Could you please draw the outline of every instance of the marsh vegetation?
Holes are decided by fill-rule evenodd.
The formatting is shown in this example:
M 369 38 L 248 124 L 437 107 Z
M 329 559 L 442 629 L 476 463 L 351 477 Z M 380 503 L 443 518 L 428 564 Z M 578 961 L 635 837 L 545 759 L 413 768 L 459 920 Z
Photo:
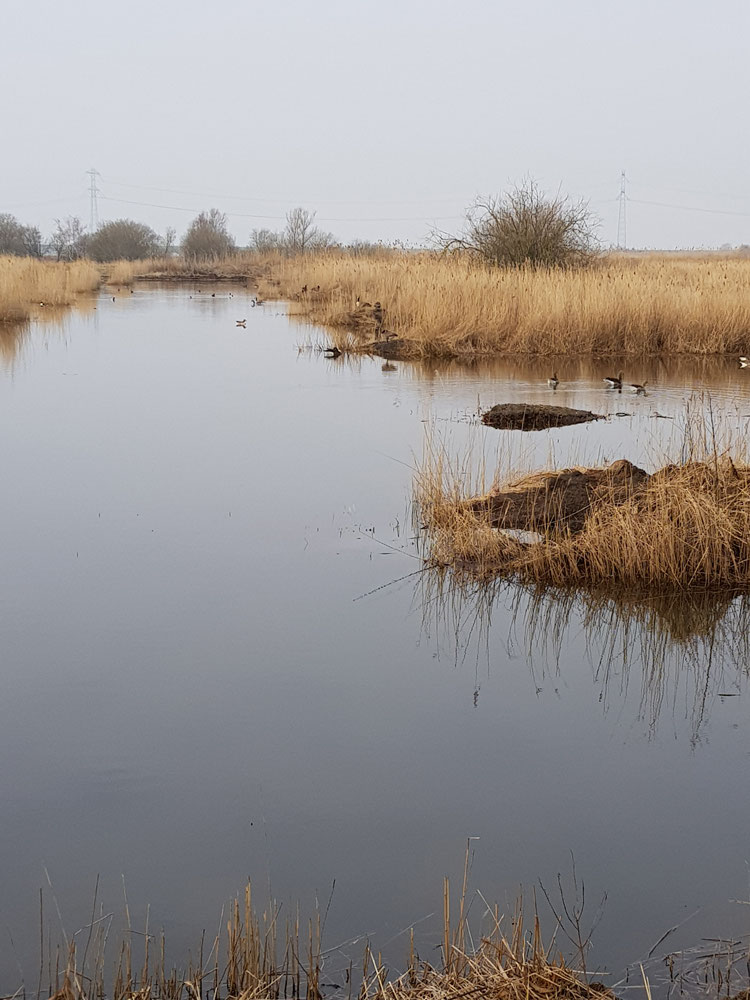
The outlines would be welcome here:
M 560 586 L 582 584 L 657 591 L 694 588 L 713 589 L 745 587 L 750 581 L 750 468 L 744 439 L 729 427 L 718 429 L 711 418 L 710 401 L 694 401 L 685 409 L 684 438 L 677 454 L 664 457 L 664 462 L 650 475 L 623 459 L 607 467 L 536 470 L 523 473 L 499 466 L 489 489 L 475 479 L 465 457 L 451 460 L 440 445 L 427 444 L 426 456 L 415 480 L 415 497 L 429 540 L 429 560 L 483 577 L 498 574 Z M 531 542 L 516 536 L 518 529 L 538 536 Z

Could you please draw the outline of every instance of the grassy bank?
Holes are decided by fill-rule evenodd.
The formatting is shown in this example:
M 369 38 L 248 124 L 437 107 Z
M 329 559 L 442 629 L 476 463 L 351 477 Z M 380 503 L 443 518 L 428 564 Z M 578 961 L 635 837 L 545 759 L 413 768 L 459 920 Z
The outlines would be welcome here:
M 90 261 L 79 261 L 71 263 L 60 263 L 24 257 L 2 256 L 0 260 L 0 323 L 14 323 L 26 321 L 36 309 L 71 305 L 79 294 L 95 290 L 101 282 L 101 274 L 98 267 Z
M 535 270 L 486 268 L 462 258 L 429 254 L 387 254 L 364 258 L 336 252 L 292 258 L 267 258 L 260 294 L 291 299 L 293 311 L 331 328 L 339 347 L 358 346 L 377 337 L 379 326 L 363 303 L 382 303 L 382 329 L 397 334 L 405 357 L 457 357 L 498 353 L 629 355 L 750 353 L 750 259 L 657 255 L 605 257 L 589 268 L 576 270 Z
M 598 469 L 542 470 L 522 473 L 499 469 L 491 487 L 472 477 L 469 460 L 450 461 L 443 449 L 430 443 L 415 482 L 415 498 L 427 539 L 427 560 L 436 566 L 449 567 L 478 578 L 505 577 L 559 587 L 577 585 L 653 592 L 692 589 L 745 589 L 750 583 L 750 465 L 744 441 L 737 435 L 718 441 L 702 408 L 688 413 L 684 440 L 677 456 L 664 456 L 664 463 L 651 476 L 622 460 Z M 533 532 L 531 540 L 518 532 Z

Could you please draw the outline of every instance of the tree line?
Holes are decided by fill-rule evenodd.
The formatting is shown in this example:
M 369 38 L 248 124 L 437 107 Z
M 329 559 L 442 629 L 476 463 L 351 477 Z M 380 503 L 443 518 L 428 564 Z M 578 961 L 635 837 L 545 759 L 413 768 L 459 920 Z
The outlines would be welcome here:
M 0 254 L 53 258 L 60 262 L 88 258 L 96 261 L 131 260 L 168 256 L 179 250 L 186 258 L 201 259 L 227 257 L 238 249 L 230 232 L 226 214 L 215 208 L 200 213 L 193 220 L 179 243 L 175 229 L 169 226 L 161 236 L 147 225 L 131 219 L 121 219 L 105 222 L 91 233 L 76 215 L 55 220 L 54 230 L 45 241 L 38 227 L 24 225 L 12 214 L 0 214 Z M 324 232 L 315 225 L 315 213 L 300 207 L 287 212 L 285 227 L 281 230 L 255 229 L 250 233 L 248 248 L 258 252 L 275 251 L 292 255 L 336 246 L 337 242 L 331 233 Z
M 550 199 L 533 180 L 527 180 L 502 195 L 477 200 L 467 211 L 464 229 L 458 233 L 432 232 L 432 244 L 444 253 L 457 252 L 486 264 L 501 267 L 573 267 L 587 264 L 598 255 L 597 222 L 585 201 L 574 202 L 559 193 Z M 229 230 L 227 215 L 215 208 L 202 212 L 192 220 L 179 244 L 175 229 L 170 227 L 160 236 L 148 225 L 129 219 L 110 220 L 89 233 L 77 216 L 55 220 L 55 228 L 46 243 L 37 227 L 25 226 L 10 214 L 0 215 L 0 254 L 41 257 L 48 256 L 64 262 L 86 257 L 96 261 L 131 260 L 168 256 L 179 250 L 186 259 L 204 260 L 228 257 L 238 249 Z M 255 229 L 249 234 L 248 249 L 260 253 L 276 252 L 290 256 L 340 247 L 334 236 L 315 225 L 316 213 L 298 206 L 287 213 L 283 230 Z M 347 252 L 362 256 L 384 251 L 383 245 L 357 241 L 346 246 Z

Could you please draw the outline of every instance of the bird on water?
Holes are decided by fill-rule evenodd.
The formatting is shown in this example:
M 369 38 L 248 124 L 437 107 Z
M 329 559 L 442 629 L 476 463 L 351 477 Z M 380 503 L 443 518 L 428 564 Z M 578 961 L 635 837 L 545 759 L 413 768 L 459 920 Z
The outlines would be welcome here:
M 637 394 L 645 394 L 646 388 L 648 382 L 641 383 L 643 384 L 635 383 L 629 385 L 629 391 L 633 392 Z
M 750 366 L 750 357 L 740 356 L 739 359 L 739 364 L 741 368 L 745 368 Z
M 612 376 L 603 378 L 603 380 L 607 385 L 608 387 L 613 388 L 620 390 L 622 389 L 623 372 L 621 370 L 617 377 Z
M 547 379 L 547 383 L 549 387 L 553 389 L 553 390 L 557 388 L 559 384 L 559 380 L 556 372 L 553 372 L 553 375 Z

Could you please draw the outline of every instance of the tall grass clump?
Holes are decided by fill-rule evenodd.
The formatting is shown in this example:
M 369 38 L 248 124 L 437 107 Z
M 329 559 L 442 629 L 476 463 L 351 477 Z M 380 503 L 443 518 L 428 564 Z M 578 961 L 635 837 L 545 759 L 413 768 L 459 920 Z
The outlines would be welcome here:
M 421 520 L 427 531 L 427 557 L 429 562 L 481 578 L 501 576 L 558 587 L 584 585 L 652 592 L 695 589 L 744 589 L 750 587 L 750 466 L 744 441 L 732 433 L 719 434 L 699 407 L 688 409 L 679 454 L 665 457 L 665 463 L 650 475 L 623 481 L 621 461 L 603 470 L 542 471 L 518 476 L 506 471 L 505 484 L 480 493 L 472 491 L 459 467 L 448 462 L 442 449 L 430 447 L 415 480 L 415 497 Z M 536 536 L 531 541 L 503 528 L 496 512 L 508 510 L 508 503 L 534 496 L 536 502 L 527 504 L 530 521 L 525 527 Z M 580 486 L 571 498 L 558 485 L 566 475 Z
M 36 308 L 72 305 L 78 295 L 96 289 L 102 280 L 98 267 L 90 261 L 82 260 L 67 263 L 40 260 L 26 257 L 2 256 L 0 260 L 0 324 L 26 321 Z
M 400 337 L 403 357 L 466 357 L 499 353 L 629 355 L 750 353 L 750 259 L 739 257 L 707 257 L 656 255 L 608 255 L 584 268 L 496 267 L 481 263 L 472 254 L 400 253 L 362 258 L 335 251 L 297 257 L 269 256 L 263 263 L 262 294 L 291 300 L 293 311 L 338 331 L 355 330 L 362 303 L 382 304 L 382 327 Z
M 506 920 L 497 907 L 484 906 L 483 930 L 476 943 L 468 924 L 468 904 L 465 870 L 462 895 L 453 907 L 447 878 L 443 888 L 443 924 L 437 949 L 440 959 L 426 962 L 417 955 L 412 928 L 405 972 L 393 979 L 380 956 L 366 945 L 357 965 L 337 948 L 322 950 L 320 914 L 305 922 L 295 910 L 284 920 L 279 904 L 272 903 L 259 915 L 254 908 L 249 888 L 231 904 L 223 927 L 213 939 L 203 940 L 188 964 L 180 969 L 167 963 L 165 936 L 133 929 L 128 918 L 125 937 L 119 944 L 111 932 L 112 914 L 102 914 L 83 930 L 81 942 L 70 936 L 64 952 L 53 956 L 49 941 L 40 972 L 46 975 L 46 994 L 40 977 L 37 993 L 58 1000 L 93 1000 L 107 996 L 121 1000 L 275 1000 L 320 1000 L 331 986 L 322 979 L 323 972 L 341 979 L 335 995 L 362 1000 L 438 1000 L 445 997 L 482 996 L 502 1000 L 614 1000 L 613 994 L 599 983 L 589 983 L 585 970 L 586 941 L 573 939 L 582 969 L 572 968 L 552 947 L 544 948 L 538 915 L 526 930 L 522 902 L 518 900 L 512 920 Z M 327 961 L 345 959 L 345 968 L 327 970 Z M 110 980 L 107 958 L 115 951 L 114 974 Z

